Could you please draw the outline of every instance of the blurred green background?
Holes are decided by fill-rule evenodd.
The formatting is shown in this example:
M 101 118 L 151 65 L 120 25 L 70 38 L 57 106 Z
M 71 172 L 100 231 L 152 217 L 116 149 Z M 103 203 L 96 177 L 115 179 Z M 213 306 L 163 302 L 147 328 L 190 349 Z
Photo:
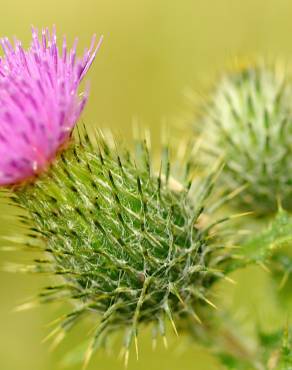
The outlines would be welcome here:
M 155 142 L 158 142 L 162 124 L 183 120 L 185 112 L 191 113 L 192 108 L 185 103 L 185 92 L 191 90 L 199 94 L 215 77 L 233 56 L 263 55 L 267 57 L 280 56 L 289 62 L 292 51 L 292 5 L 291 0 L 143 0 L 51 0 L 46 2 L 37 0 L 1 1 L 0 36 L 17 36 L 27 44 L 30 38 L 30 24 L 40 27 L 56 24 L 59 36 L 66 34 L 71 42 L 76 35 L 80 40 L 80 52 L 88 44 L 93 33 L 104 34 L 104 42 L 90 73 L 91 87 L 91 96 L 83 119 L 86 124 L 112 128 L 126 140 L 131 134 L 133 121 L 150 128 Z M 61 347 L 50 354 L 47 345 L 40 342 L 50 329 L 45 325 L 54 319 L 59 311 L 60 307 L 42 307 L 26 312 L 16 313 L 12 311 L 15 306 L 36 293 L 45 282 L 46 278 L 0 273 L 0 370 L 56 370 L 62 368 L 62 354 L 87 333 L 83 327 L 79 327 Z M 279 313 L 277 305 L 272 299 L 266 275 L 258 269 L 239 272 L 233 277 L 239 282 L 235 287 L 221 286 L 217 288 L 224 292 L 221 304 L 231 307 L 241 316 L 255 315 L 266 326 L 278 324 L 286 318 Z M 176 339 L 171 337 L 168 351 L 160 344 L 154 353 L 151 349 L 151 335 L 146 331 L 140 341 L 140 362 L 136 362 L 132 353 L 129 369 L 189 370 L 220 369 L 219 365 L 205 352 L 184 338 Z M 110 357 L 104 353 L 96 354 L 88 370 L 123 369 L 122 362 L 117 359 L 115 352 Z M 16 231 L 11 220 L 1 221 L 0 233 L 7 232 L 12 234 Z M 25 258 L 16 254 L 1 252 L 0 262 Z M 2 204 L 0 211 L 3 215 L 11 210 Z M 72 370 L 81 368 L 73 365 L 66 368 Z

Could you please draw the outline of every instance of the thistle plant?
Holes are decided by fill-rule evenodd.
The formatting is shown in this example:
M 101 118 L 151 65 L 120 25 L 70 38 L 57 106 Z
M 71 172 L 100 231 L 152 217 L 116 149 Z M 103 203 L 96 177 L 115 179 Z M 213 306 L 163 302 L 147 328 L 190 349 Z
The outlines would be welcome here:
M 270 67 L 261 64 L 245 67 L 241 70 L 232 72 L 223 76 L 217 85 L 203 109 L 201 122 L 204 148 L 208 156 L 220 156 L 224 158 L 225 165 L 222 178 L 225 188 L 231 192 L 240 188 L 245 188 L 234 199 L 238 206 L 252 211 L 257 215 L 265 216 L 274 214 L 277 210 L 279 201 L 285 209 L 292 210 L 292 192 L 291 163 L 290 159 L 292 138 L 291 109 L 292 87 L 289 83 L 283 70 L 276 66 Z
M 254 264 L 259 265 L 271 273 L 276 280 L 270 286 L 281 308 L 288 307 L 291 301 L 289 290 L 291 275 L 291 202 L 292 196 L 290 158 L 292 133 L 291 128 L 291 100 L 292 84 L 284 70 L 278 66 L 270 67 L 261 62 L 227 73 L 220 79 L 201 111 L 201 115 L 195 125 L 195 129 L 199 131 L 202 139 L 202 164 L 206 165 L 218 157 L 223 158 L 224 166 L 220 180 L 226 192 L 237 194 L 229 204 L 234 208 L 252 211 L 252 216 L 245 222 L 239 223 L 237 227 L 253 226 L 254 232 L 249 232 L 247 237 L 242 237 L 240 243 L 241 247 L 238 252 L 238 266 Z M 258 331 L 256 357 L 242 346 L 244 356 L 222 347 L 222 337 L 214 348 L 227 368 L 291 369 L 291 338 L 288 326 L 285 339 L 278 333 L 269 334 Z M 261 218 L 261 223 L 255 222 L 254 216 Z M 288 347 L 284 350 L 279 342 L 279 338 L 283 340 L 282 345 Z M 220 339 L 220 329 L 216 334 Z M 223 324 L 223 333 L 227 329 Z M 269 337 L 270 343 L 264 341 Z M 276 289 L 272 289 L 276 283 Z M 276 344 L 277 348 L 271 348 Z M 209 340 L 208 345 L 212 346 Z
M 121 328 L 126 330 L 125 343 L 125 358 L 127 362 L 129 348 L 133 339 L 137 342 L 138 329 L 142 323 L 151 323 L 164 337 L 166 317 L 176 330 L 175 321 L 184 316 L 190 316 L 200 323 L 199 310 L 206 305 L 213 305 L 210 300 L 210 288 L 216 280 L 224 277 L 224 265 L 229 256 L 224 249 L 219 237 L 213 237 L 216 222 L 210 224 L 200 221 L 207 212 L 209 195 L 214 184 L 215 174 L 211 171 L 201 184 L 193 184 L 189 177 L 187 164 L 185 168 L 185 182 L 174 187 L 166 148 L 160 171 L 155 172 L 147 144 L 140 142 L 135 157 L 122 148 L 117 149 L 97 134 L 94 146 L 85 132 L 83 139 L 69 141 L 73 127 L 84 106 L 86 98 L 77 98 L 78 85 L 94 59 L 97 48 L 92 54 L 93 42 L 82 61 L 75 62 L 75 45 L 67 57 L 66 43 L 61 54 L 57 48 L 55 31 L 50 35 L 47 30 L 42 32 L 42 40 L 38 39 L 37 31 L 33 30 L 33 46 L 25 53 L 17 41 L 14 49 L 6 39 L 2 43 L 6 54 L 2 62 L 2 85 L 10 87 L 3 94 L 3 103 L 1 107 L 2 151 L 8 152 L 0 164 L 3 185 L 15 190 L 11 196 L 14 203 L 28 211 L 28 215 L 20 218 L 28 224 L 28 236 L 25 244 L 30 248 L 38 246 L 44 254 L 43 258 L 37 259 L 35 265 L 19 267 L 23 271 L 49 272 L 62 278 L 60 284 L 48 287 L 40 296 L 41 301 L 51 301 L 63 298 L 75 300 L 76 306 L 64 319 L 56 330 L 58 341 L 82 316 L 95 311 L 97 326 L 86 358 L 87 362 L 93 350 L 113 332 Z M 9 135 L 12 129 L 15 136 Z
M 76 59 L 76 43 L 68 53 L 65 38 L 61 53 L 57 45 L 56 33 L 43 30 L 40 38 L 34 28 L 32 46 L 25 52 L 18 40 L 13 47 L 7 39 L 1 40 L 5 55 L 0 61 L 0 155 L 0 181 L 3 197 L 9 198 L 20 211 L 19 219 L 25 226 L 25 234 L 9 240 L 41 254 L 30 265 L 8 265 L 9 270 L 36 273 L 49 273 L 56 282 L 46 286 L 37 299 L 41 302 L 70 301 L 72 310 L 60 318 L 57 327 L 51 332 L 55 345 L 82 319 L 90 317 L 94 319 L 94 328 L 83 364 L 87 365 L 94 351 L 108 341 L 113 333 L 124 331 L 124 357 L 127 365 L 131 344 L 135 345 L 138 355 L 138 334 L 142 325 L 152 325 L 155 337 L 160 334 L 165 340 L 168 321 L 176 334 L 181 329 L 193 334 L 201 343 L 216 348 L 221 339 L 217 321 L 222 319 L 215 312 L 213 300 L 215 283 L 228 279 L 228 273 L 252 263 L 269 261 L 270 242 L 277 242 L 285 234 L 289 235 L 290 217 L 284 227 L 273 229 L 260 250 L 253 248 L 255 241 L 248 241 L 241 249 L 233 248 L 238 236 L 229 234 L 232 215 L 226 214 L 219 218 L 218 208 L 237 193 L 230 182 L 225 182 L 224 195 L 218 196 L 221 185 L 219 180 L 220 166 L 207 166 L 204 176 L 200 174 L 186 145 L 187 153 L 182 164 L 175 158 L 171 159 L 169 146 L 163 146 L 161 161 L 153 160 L 148 140 L 137 140 L 134 151 L 116 143 L 117 139 L 99 132 L 90 136 L 84 127 L 74 128 L 87 100 L 87 93 L 81 97 L 78 90 L 80 83 L 94 60 L 100 41 L 95 49 L 95 37 L 82 59 Z M 278 135 L 275 145 L 289 138 L 279 128 L 269 127 L 272 115 L 270 104 L 278 103 L 276 122 L 289 116 L 288 102 L 289 89 L 281 86 L 273 73 L 259 71 L 249 72 L 248 82 L 242 74 L 238 82 L 232 78 L 227 83 L 233 98 L 226 98 L 224 114 L 229 118 L 231 137 L 239 144 L 240 135 L 251 135 L 250 131 L 231 127 L 234 122 L 228 112 L 235 98 L 236 108 L 253 118 L 261 109 L 267 122 L 259 128 L 265 133 L 265 139 L 260 139 L 259 149 L 269 153 L 271 131 Z M 275 193 L 283 193 L 282 203 L 289 205 L 289 182 L 275 182 L 269 189 L 268 172 L 263 171 L 265 185 L 251 187 L 253 198 L 243 195 L 242 200 L 250 199 L 259 202 L 259 210 L 274 211 Z M 274 361 L 278 365 L 290 356 L 289 329 L 282 342 L 278 340 L 272 349 L 282 346 L 285 355 Z M 246 113 L 238 96 L 234 97 L 233 82 L 253 111 Z M 258 74 L 264 98 L 258 97 L 252 89 L 258 89 L 257 77 L 252 73 Z M 227 349 L 219 349 L 226 366 L 231 357 Z M 258 360 L 243 361 L 239 355 L 239 360 L 257 369 Z M 224 171 L 224 177 L 231 178 L 232 166 Z M 216 115 L 222 120 L 219 104 L 216 108 Z M 288 166 L 289 162 L 284 161 L 282 151 L 278 150 L 282 162 Z M 251 136 L 243 142 L 251 144 Z M 277 90 L 277 99 L 272 93 Z M 274 156 L 272 164 L 277 166 Z M 212 139 L 217 137 L 214 130 Z

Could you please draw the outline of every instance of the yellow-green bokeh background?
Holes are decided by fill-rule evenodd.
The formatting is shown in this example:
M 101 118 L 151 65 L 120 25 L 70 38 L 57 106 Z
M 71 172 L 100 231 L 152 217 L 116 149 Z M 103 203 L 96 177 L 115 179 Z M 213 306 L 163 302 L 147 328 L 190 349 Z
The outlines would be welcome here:
M 122 138 L 130 137 L 133 119 L 150 128 L 153 133 L 154 141 L 158 140 L 162 123 L 174 121 L 176 117 L 184 117 L 184 110 L 191 111 L 185 103 L 184 93 L 190 89 L 198 92 L 235 56 L 263 55 L 268 57 L 279 56 L 289 61 L 292 51 L 292 0 L 88 0 L 5 0 L 1 0 L 0 15 L 0 34 L 10 37 L 16 35 L 27 43 L 30 36 L 30 24 L 40 27 L 56 24 L 59 35 L 66 34 L 71 42 L 76 34 L 80 40 L 81 50 L 87 45 L 93 33 L 104 34 L 104 42 L 90 73 L 91 95 L 84 117 L 85 124 L 114 128 Z M 21 313 L 12 313 L 13 307 L 35 293 L 45 281 L 35 276 L 12 275 L 7 273 L 0 273 L 0 370 L 58 370 L 63 350 L 71 347 L 70 339 L 54 353 L 48 353 L 48 344 L 40 344 L 48 330 L 44 325 L 55 318 L 58 308 L 44 307 Z M 154 354 L 150 348 L 150 337 L 146 333 L 140 344 L 141 357 L 139 363 L 132 359 L 129 369 L 178 370 L 205 370 L 219 369 L 218 365 L 194 345 L 181 346 L 186 339 L 178 340 L 171 338 L 169 351 L 160 346 Z M 248 316 L 252 313 L 264 322 L 274 321 L 275 307 L 267 302 L 267 283 L 262 273 L 256 269 L 236 275 L 239 288 L 225 288 L 227 297 L 239 307 L 244 307 Z M 100 352 L 90 364 L 89 370 L 124 369 L 116 354 L 110 357 Z M 10 220 L 1 224 L 0 231 L 14 232 Z M 19 258 L 6 253 L 1 253 L 0 262 Z M 84 334 L 81 328 L 80 333 L 74 332 L 72 343 Z M 8 209 L 1 206 L 0 213 Z M 71 366 L 69 370 L 81 368 Z M 247 274 L 253 278 L 246 279 Z

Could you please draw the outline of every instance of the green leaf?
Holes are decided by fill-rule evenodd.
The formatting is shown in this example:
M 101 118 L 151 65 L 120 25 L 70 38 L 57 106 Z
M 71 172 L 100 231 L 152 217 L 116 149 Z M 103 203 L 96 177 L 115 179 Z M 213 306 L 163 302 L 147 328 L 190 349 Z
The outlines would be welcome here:
M 292 217 L 289 213 L 282 209 L 279 209 L 278 213 L 271 223 L 267 229 L 263 230 L 260 234 L 253 237 L 248 240 L 243 245 L 239 253 L 241 257 L 244 257 L 246 263 L 266 263 L 274 254 L 278 250 L 283 247 L 292 247 Z

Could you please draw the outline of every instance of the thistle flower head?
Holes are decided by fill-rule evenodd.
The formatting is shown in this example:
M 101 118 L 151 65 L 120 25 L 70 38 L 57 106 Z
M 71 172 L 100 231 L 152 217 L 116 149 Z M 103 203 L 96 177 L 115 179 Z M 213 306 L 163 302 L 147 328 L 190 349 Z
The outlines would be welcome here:
M 283 70 L 277 67 L 269 68 L 263 65 L 257 65 L 248 67 L 240 71 L 223 76 L 210 98 L 202 118 L 203 141 L 207 153 L 215 157 L 223 156 L 226 164 L 222 176 L 226 189 L 230 191 L 235 191 L 240 188 L 245 188 L 235 199 L 243 206 L 259 215 L 270 214 L 277 210 L 279 200 L 287 210 L 292 210 L 292 165 L 290 161 L 292 133 L 292 111 L 291 107 L 292 93 L 292 88 L 286 80 Z
M 43 29 L 41 35 L 33 27 L 32 32 L 32 41 L 30 46 L 26 51 L 19 40 L 15 40 L 13 46 L 6 37 L 0 40 L 5 55 L 0 60 L 0 185 L 8 185 L 20 182 L 44 170 L 55 156 L 60 147 L 66 142 L 87 101 L 87 92 L 81 98 L 78 94 L 78 89 L 81 81 L 87 72 L 94 59 L 100 43 L 95 47 L 95 37 L 93 37 L 91 45 L 81 58 L 76 58 L 76 39 L 73 48 L 68 49 L 65 37 L 61 50 L 57 45 L 57 40 L 55 27 L 50 34 L 49 29 Z

